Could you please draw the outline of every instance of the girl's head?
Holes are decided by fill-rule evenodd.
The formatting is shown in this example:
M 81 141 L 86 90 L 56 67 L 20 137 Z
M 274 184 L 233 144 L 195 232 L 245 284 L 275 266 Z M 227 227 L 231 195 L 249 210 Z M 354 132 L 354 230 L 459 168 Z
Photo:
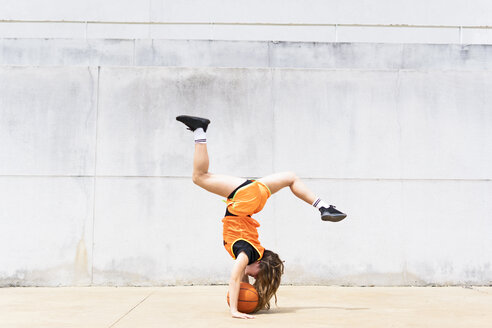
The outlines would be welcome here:
M 262 309 L 270 309 L 270 299 L 275 295 L 275 305 L 277 302 L 276 292 L 281 282 L 281 277 L 284 272 L 284 265 L 283 263 L 277 254 L 269 250 L 265 250 L 262 258 L 259 262 L 259 271 L 256 276 L 254 285 L 259 295 L 259 301 L 255 312 Z

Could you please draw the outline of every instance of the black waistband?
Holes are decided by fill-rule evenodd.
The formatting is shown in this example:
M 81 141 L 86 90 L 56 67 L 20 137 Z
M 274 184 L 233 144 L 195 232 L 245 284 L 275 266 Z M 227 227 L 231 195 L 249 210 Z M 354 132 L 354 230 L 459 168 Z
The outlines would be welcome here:
M 234 198 L 235 195 L 238 190 L 243 187 L 252 183 L 254 181 L 253 180 L 247 180 L 236 188 L 228 197 L 228 199 L 230 199 Z M 226 207 L 226 211 L 225 216 L 238 216 L 234 214 L 230 213 Z M 250 216 L 249 214 L 248 216 Z
M 232 199 L 234 197 L 236 192 L 241 188 L 247 185 L 252 183 L 254 181 L 253 180 L 249 180 L 249 179 L 247 180 L 236 188 L 228 197 L 228 199 Z

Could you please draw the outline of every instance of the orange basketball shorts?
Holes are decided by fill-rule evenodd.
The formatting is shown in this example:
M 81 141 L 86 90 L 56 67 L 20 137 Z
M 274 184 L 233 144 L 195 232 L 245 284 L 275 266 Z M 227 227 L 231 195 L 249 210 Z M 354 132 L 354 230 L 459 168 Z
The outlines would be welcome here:
M 240 216 L 244 216 L 251 215 L 257 213 L 262 210 L 265 205 L 267 200 L 271 195 L 269 188 L 263 183 L 255 179 L 253 182 L 239 189 L 235 194 L 233 198 L 227 200 L 227 208 L 230 213 Z

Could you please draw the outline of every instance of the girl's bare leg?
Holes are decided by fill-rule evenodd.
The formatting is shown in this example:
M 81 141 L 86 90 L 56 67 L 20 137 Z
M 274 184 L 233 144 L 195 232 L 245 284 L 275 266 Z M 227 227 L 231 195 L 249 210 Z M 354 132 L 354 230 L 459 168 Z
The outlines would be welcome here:
M 271 192 L 273 194 L 285 187 L 289 187 L 294 194 L 296 196 L 311 205 L 317 199 L 315 195 L 312 191 L 307 188 L 300 178 L 296 176 L 294 172 L 280 172 L 282 173 L 277 173 L 260 178 L 259 181 L 267 185 Z
M 264 177 L 258 180 L 267 185 L 271 192 L 273 194 L 283 188 L 289 186 L 294 195 L 303 200 L 307 203 L 319 209 L 321 213 L 321 219 L 325 221 L 337 222 L 343 220 L 347 215 L 339 211 L 332 206 L 329 206 L 320 199 L 316 197 L 314 193 L 307 188 L 300 178 L 291 172 L 281 172 Z
M 209 160 L 207 148 L 207 143 L 195 143 L 195 150 L 193 162 L 193 174 L 192 178 L 194 183 L 210 192 L 214 193 L 223 197 L 227 197 L 241 184 L 247 179 L 229 176 L 214 174 L 208 172 L 209 166 Z

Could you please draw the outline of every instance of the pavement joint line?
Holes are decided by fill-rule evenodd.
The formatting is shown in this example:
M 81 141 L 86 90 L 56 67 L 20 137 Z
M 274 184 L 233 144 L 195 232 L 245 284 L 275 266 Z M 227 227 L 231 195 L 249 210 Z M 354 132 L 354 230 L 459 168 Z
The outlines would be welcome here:
M 113 323 L 109 326 L 108 327 L 108 328 L 112 328 L 113 327 L 120 321 L 136 308 L 141 304 L 153 294 L 156 292 L 154 291 L 153 291 L 149 294 L 143 299 L 128 311 Z

